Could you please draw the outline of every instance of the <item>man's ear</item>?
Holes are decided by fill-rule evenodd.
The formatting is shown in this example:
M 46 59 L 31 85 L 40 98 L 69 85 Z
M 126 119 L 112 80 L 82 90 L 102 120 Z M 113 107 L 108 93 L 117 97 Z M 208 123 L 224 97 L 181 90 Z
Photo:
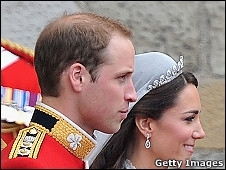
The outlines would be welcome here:
M 75 63 L 71 65 L 69 71 L 69 77 L 72 87 L 75 91 L 80 92 L 82 89 L 85 71 L 86 71 L 85 67 L 81 64 L 79 63 Z
M 146 137 L 148 132 L 149 134 L 153 131 L 152 122 L 153 124 L 153 119 L 151 118 L 145 118 L 141 116 L 136 116 L 135 121 L 137 127 L 142 134 Z

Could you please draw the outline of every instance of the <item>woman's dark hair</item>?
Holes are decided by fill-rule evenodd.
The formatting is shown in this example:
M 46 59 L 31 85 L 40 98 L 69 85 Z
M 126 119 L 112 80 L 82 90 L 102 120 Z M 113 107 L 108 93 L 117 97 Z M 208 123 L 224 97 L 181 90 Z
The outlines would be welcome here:
M 121 169 L 126 157 L 128 150 L 129 143 L 134 142 L 136 124 L 135 123 L 135 118 L 138 114 L 144 117 L 150 117 L 155 120 L 159 120 L 163 115 L 164 111 L 176 105 L 179 93 L 184 89 L 187 84 L 192 84 L 198 87 L 198 81 L 196 77 L 192 73 L 188 72 L 184 72 L 173 80 L 168 83 L 161 86 L 149 92 L 140 99 L 135 105 L 129 113 L 127 117 L 123 122 L 119 131 L 112 136 L 111 138 L 93 162 L 90 169 Z

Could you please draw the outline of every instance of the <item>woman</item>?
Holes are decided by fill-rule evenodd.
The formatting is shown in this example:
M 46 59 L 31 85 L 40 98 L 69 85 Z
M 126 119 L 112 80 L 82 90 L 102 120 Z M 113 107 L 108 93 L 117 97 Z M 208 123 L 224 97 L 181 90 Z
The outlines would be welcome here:
M 119 131 L 113 135 L 93 162 L 91 168 L 96 169 L 105 169 L 109 168 L 120 169 L 145 169 L 168 168 L 172 167 L 177 168 L 185 168 L 193 153 L 196 139 L 202 139 L 206 136 L 202 128 L 199 117 L 201 110 L 200 98 L 197 88 L 198 82 L 195 76 L 189 72 L 182 71 L 183 65 L 183 56 L 177 64 L 169 55 L 157 52 L 151 52 L 138 55 L 135 58 L 135 70 L 133 76 L 133 80 L 138 98 L 136 102 L 131 103 L 129 112 L 127 117 L 123 122 Z

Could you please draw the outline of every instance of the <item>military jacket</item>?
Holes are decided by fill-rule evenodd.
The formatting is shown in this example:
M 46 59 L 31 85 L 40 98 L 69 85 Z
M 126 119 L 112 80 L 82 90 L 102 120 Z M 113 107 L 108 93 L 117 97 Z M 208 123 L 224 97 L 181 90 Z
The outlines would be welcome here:
M 87 160 L 91 154 L 94 149 L 96 142 L 93 138 L 78 126 L 72 122 L 66 117 L 54 109 L 42 103 L 38 103 L 35 108 L 29 127 L 20 130 L 16 139 L 9 143 L 6 148 L 3 149 L 1 155 L 1 168 L 8 168 L 13 169 L 17 168 L 21 169 L 42 168 L 40 169 L 49 168 L 61 168 L 88 169 L 89 167 Z

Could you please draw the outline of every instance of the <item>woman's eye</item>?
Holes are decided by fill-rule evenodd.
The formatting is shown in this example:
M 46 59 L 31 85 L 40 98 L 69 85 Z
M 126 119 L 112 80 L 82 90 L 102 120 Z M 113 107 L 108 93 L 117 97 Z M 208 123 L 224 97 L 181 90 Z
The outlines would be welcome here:
M 185 120 L 191 122 L 194 120 L 195 116 L 190 116 L 185 119 Z

